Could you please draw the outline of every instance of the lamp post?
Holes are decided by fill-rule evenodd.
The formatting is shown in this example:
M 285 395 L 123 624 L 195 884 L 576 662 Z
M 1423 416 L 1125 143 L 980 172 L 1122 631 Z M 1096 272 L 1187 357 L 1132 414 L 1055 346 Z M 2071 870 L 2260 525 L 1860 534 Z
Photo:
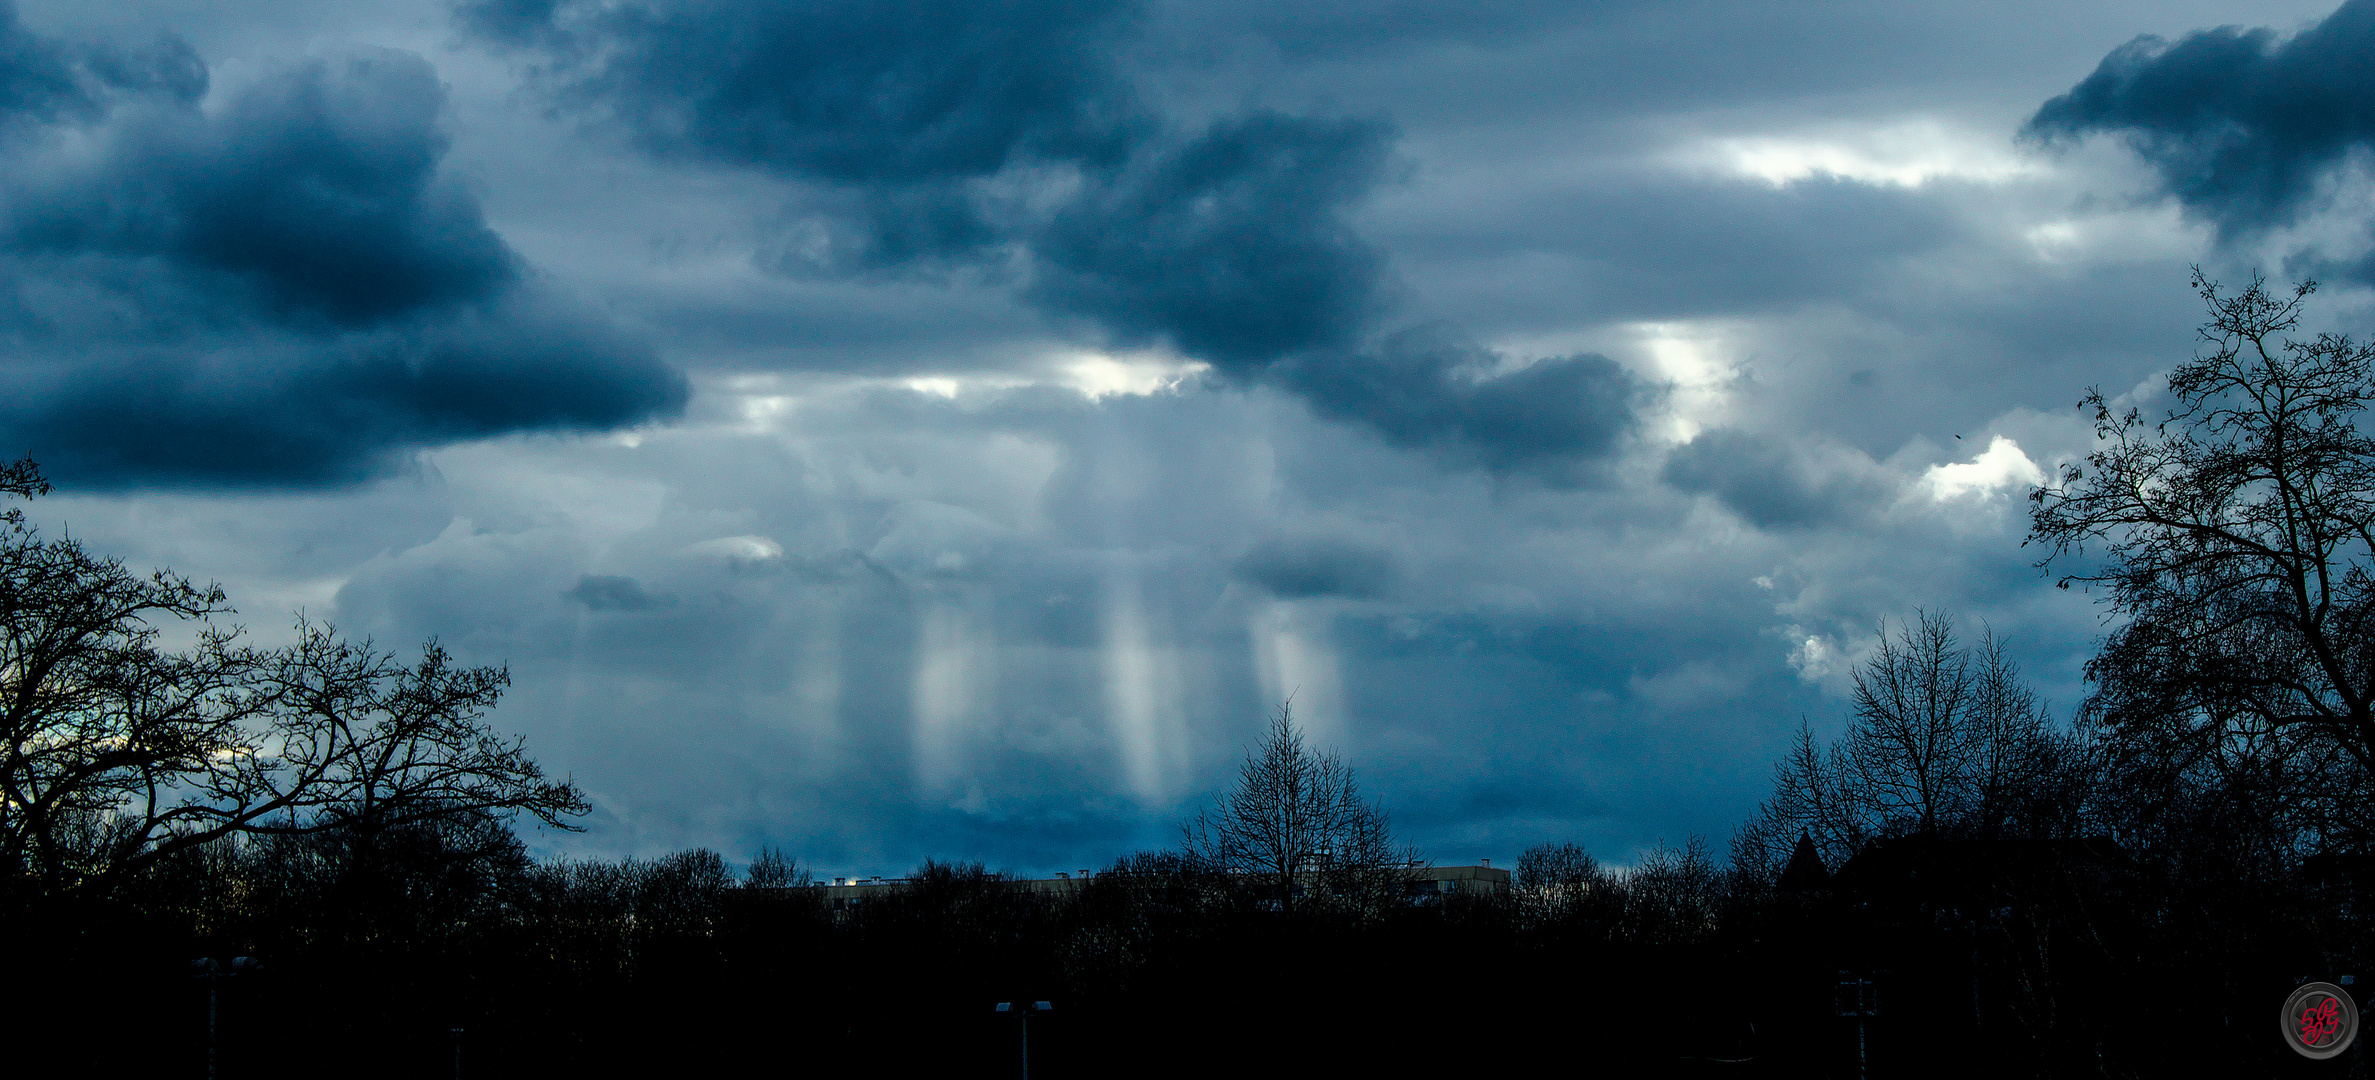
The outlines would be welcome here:
M 218 993 L 220 980 L 256 971 L 261 965 L 261 961 L 252 957 L 238 957 L 233 959 L 227 968 L 210 957 L 193 961 L 191 966 L 194 977 L 206 982 L 208 997 L 208 1021 L 207 1080 L 217 1080 L 217 1045 Z
M 1853 1016 L 1856 1020 L 1858 1037 L 1858 1077 L 1868 1077 L 1867 1022 L 1879 1014 L 1879 1000 L 1876 979 L 1877 972 L 1859 972 L 1843 970 L 1839 974 L 1836 1000 L 1837 1014 L 1843 1017 Z
M 1050 1011 L 1053 1005 L 1047 1001 L 1025 1002 L 1001 1002 L 996 1004 L 996 1011 L 1002 1013 L 1015 1013 L 1021 1017 L 1021 1044 L 1022 1080 L 1028 1080 L 1029 1070 L 1028 1028 L 1030 1016 L 1034 1013 Z

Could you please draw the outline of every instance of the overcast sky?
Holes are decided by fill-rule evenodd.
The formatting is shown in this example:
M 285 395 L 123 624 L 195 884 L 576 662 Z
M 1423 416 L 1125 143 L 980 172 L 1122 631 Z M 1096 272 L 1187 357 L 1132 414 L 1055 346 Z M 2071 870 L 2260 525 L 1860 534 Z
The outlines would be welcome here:
M 1436 862 L 1510 859 L 1535 842 L 1573 839 L 1615 863 L 1700 832 L 1720 850 L 1801 719 L 1836 731 L 1848 673 L 1882 627 L 1937 610 L 1999 635 L 2065 716 L 2102 623 L 2088 596 L 2057 591 L 2020 546 L 2029 487 L 2091 444 L 2075 402 L 2091 385 L 2148 407 L 2201 317 L 2187 275 L 2321 279 L 2316 328 L 2368 332 L 2375 5 L 2205 0 L 1969 4 L 1152 0 L 384 0 L 370 5 L 289 0 L 0 1 L 0 450 L 34 453 L 62 488 L 33 512 L 107 552 L 224 583 L 256 640 L 282 641 L 296 609 L 408 654 L 428 636 L 515 679 L 495 721 L 595 800 L 585 834 L 531 836 L 540 852 L 609 855 L 780 844 L 823 873 L 896 873 L 931 855 L 1044 873 L 1173 842 L 1282 700 Z

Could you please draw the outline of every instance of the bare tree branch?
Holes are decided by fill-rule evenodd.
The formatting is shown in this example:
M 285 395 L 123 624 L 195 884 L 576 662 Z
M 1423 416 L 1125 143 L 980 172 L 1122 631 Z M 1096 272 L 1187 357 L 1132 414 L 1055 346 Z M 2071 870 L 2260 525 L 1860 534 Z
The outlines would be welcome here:
M 51 895 L 98 892 L 163 857 L 232 834 L 294 834 L 344 828 L 364 835 L 447 816 L 523 812 L 561 829 L 589 806 L 572 783 L 548 781 L 517 738 L 501 738 L 483 721 L 509 680 L 500 668 L 458 668 L 433 640 L 413 667 L 300 618 L 294 645 L 265 651 L 238 644 L 239 631 L 209 621 L 230 611 L 220 586 L 199 586 L 166 570 L 142 577 L 68 539 L 45 539 L 14 509 L 0 519 L 0 878 Z M 48 489 L 29 461 L 0 468 L 0 490 L 32 496 Z M 159 649 L 159 622 L 200 623 L 196 644 L 181 653 Z
M 1184 826 L 1186 851 L 1209 870 L 1253 876 L 1274 891 L 1282 910 L 1288 914 L 1313 899 L 1347 902 L 1373 902 L 1399 892 L 1403 869 L 1415 861 L 1415 853 L 1394 841 L 1384 809 L 1361 799 L 1351 768 L 1334 753 L 1312 753 L 1285 706 L 1280 707 L 1263 742 L 1249 751 L 1235 786 L 1220 796 L 1215 806 Z

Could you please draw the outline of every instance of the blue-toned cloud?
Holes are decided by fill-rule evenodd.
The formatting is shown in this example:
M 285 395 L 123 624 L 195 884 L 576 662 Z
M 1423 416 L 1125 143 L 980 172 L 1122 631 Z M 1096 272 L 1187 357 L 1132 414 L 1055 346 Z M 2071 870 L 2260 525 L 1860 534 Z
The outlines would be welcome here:
M 634 578 L 624 575 L 582 575 L 577 584 L 561 594 L 564 598 L 581 604 L 593 611 L 614 611 L 637 612 L 654 610 L 672 603 L 673 597 L 655 596 Z
M 498 47 L 539 58 L 536 72 L 561 103 L 662 158 L 747 168 L 825 188 L 836 232 L 812 258 L 827 269 L 874 271 L 979 255 L 1008 236 L 982 183 L 1015 166 L 1031 164 L 1098 170 L 1118 165 L 1145 135 L 1149 121 L 1112 62 L 1111 47 L 1133 9 L 1126 0 L 991 0 L 987 2 L 824 0 L 777 5 L 676 0 L 604 5 L 573 0 L 491 0 L 462 5 L 456 13 L 465 30 Z
M 1459 342 L 1438 328 L 1421 328 L 1389 336 L 1371 350 L 1310 352 L 1278 366 L 1275 379 L 1305 398 L 1320 416 L 1369 424 L 1396 446 L 1431 448 L 1456 459 L 1497 469 L 1528 471 L 1559 482 L 1585 479 L 1636 428 L 1641 410 L 1658 399 L 1663 390 L 1607 357 L 1591 354 L 1546 358 L 1503 374 L 1503 356 Z
M 1107 191 L 1093 192 L 1065 210 L 1032 242 L 1040 271 L 1028 295 L 1054 309 L 1092 317 L 1126 345 L 1162 341 L 1233 374 L 1259 370 L 1283 356 L 1349 344 L 1374 312 L 1383 259 L 1344 222 L 1341 212 L 1378 182 L 1385 164 L 1391 129 L 1375 122 L 1318 120 L 1264 112 L 1220 121 L 1181 147 L 1168 150 Z
M 1256 585 L 1275 597 L 1294 599 L 1336 596 L 1352 599 L 1375 599 L 1384 595 L 1396 576 L 1396 567 L 1391 553 L 1346 539 L 1321 536 L 1286 537 L 1273 536 L 1256 545 L 1230 567 L 1237 578 Z
M 22 24 L 14 0 L 0 0 L 0 130 L 69 120 L 90 121 L 102 115 L 114 101 L 126 95 L 158 93 L 183 103 L 194 101 L 207 88 L 208 76 L 202 60 L 179 38 L 163 37 L 147 47 L 131 48 L 60 41 L 37 34 Z
M 0 405 L 0 437 L 30 453 L 56 476 L 77 486 L 313 486 L 352 483 L 385 472 L 405 450 L 526 430 L 589 431 L 633 425 L 680 408 L 687 392 L 681 376 L 656 360 L 647 349 L 580 315 L 529 296 L 412 324 L 321 337 L 246 326 L 220 337 L 187 327 L 168 327 L 159 341 L 109 339 L 80 326 L 67 343 L 20 336 L 18 361 L 5 373 L 7 397 Z M 170 282 L 132 282 L 136 297 L 102 296 L 99 302 L 201 304 L 207 298 L 173 294 Z
M 562 96 L 625 128 L 639 143 L 656 152 L 857 184 L 913 184 L 990 176 L 1022 158 L 1112 164 L 1127 151 L 1142 121 L 1131 92 L 1114 72 L 1108 49 L 1131 8 L 1127 0 L 821 0 L 767 5 L 688 0 L 606 4 L 567 0 L 494 0 L 460 7 L 462 25 L 497 45 L 540 49 L 550 58 L 542 73 L 560 82 Z
M 535 282 L 463 185 L 439 170 L 448 142 L 438 123 L 445 95 L 434 71 L 416 55 L 384 50 L 298 64 L 262 76 L 210 111 L 195 105 L 205 73 L 185 51 L 161 46 L 142 55 L 60 46 L 9 25 L 8 40 L 23 65 L 49 58 L 80 79 L 76 109 L 30 100 L 14 116 L 29 127 L 0 194 L 0 337 L 12 361 L 0 375 L 0 442 L 36 456 L 61 480 L 85 486 L 345 484 L 383 471 L 413 448 L 522 430 L 599 431 L 678 413 L 689 388 L 653 351 Z
M 1297 59 L 1339 59 L 1374 54 L 1440 49 L 1449 42 L 1478 47 L 1495 45 L 1583 17 L 1584 12 L 1571 4 L 1516 0 L 1454 8 L 1423 0 L 1325 0 L 1298 4 L 1201 5 L 1234 18 L 1287 55 Z M 1623 9 L 1627 4 L 1610 3 L 1590 7 Z
M 445 98 L 433 70 L 410 53 L 363 55 L 338 65 L 315 61 L 266 77 L 211 117 L 175 110 L 129 119 L 96 166 L 64 170 L 11 200 L 7 240 L 12 251 L 39 259 L 87 255 L 122 261 L 160 261 L 183 278 L 218 282 L 232 303 L 289 323 L 318 319 L 338 325 L 368 325 L 441 304 L 488 300 L 518 281 L 517 259 L 485 222 L 476 200 L 459 183 L 436 172 L 447 143 L 436 122 Z
M 1248 109 L 1188 123 L 1157 115 L 1122 74 L 1113 53 L 1134 20 L 1132 5 L 1102 0 L 831 2 L 745 6 L 662 0 L 612 5 L 489 1 L 459 8 L 462 25 L 481 40 L 535 61 L 534 76 L 564 110 L 615 130 L 658 159 L 752 170 L 793 184 L 807 227 L 768 248 L 771 269 L 867 275 L 983 262 L 1024 275 L 1020 298 L 1110 346 L 1165 346 L 1242 378 L 1298 353 L 1351 347 L 1373 331 L 1386 274 L 1384 256 L 1354 233 L 1346 215 L 1388 176 L 1396 132 L 1385 122 Z
M 1726 429 L 1704 432 L 1670 452 L 1660 474 L 1668 484 L 1685 491 L 1708 494 L 1752 524 L 1766 528 L 1801 528 L 1847 521 L 1885 501 L 1893 494 L 1891 482 L 1869 458 L 1835 446 L 1826 454 L 1817 453 L 1772 435 Z
M 2375 145 L 2375 1 L 2349 0 L 2320 22 L 2287 39 L 2266 28 L 2227 26 L 2190 33 L 2174 42 L 2147 34 L 2110 53 L 2087 79 L 2039 108 L 2025 130 L 2034 139 L 2072 138 L 2098 133 L 2119 134 L 2156 168 L 2164 184 L 2190 211 L 2216 223 L 2226 235 L 2289 222 L 2317 198 L 2321 182 Z

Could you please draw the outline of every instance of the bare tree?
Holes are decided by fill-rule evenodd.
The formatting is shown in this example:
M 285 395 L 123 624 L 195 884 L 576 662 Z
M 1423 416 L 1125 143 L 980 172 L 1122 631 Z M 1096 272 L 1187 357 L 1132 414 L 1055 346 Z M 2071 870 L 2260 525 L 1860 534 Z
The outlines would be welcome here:
M 1262 742 L 1248 752 L 1235 786 L 1218 797 L 1216 806 L 1184 826 L 1187 853 L 1212 870 L 1251 875 L 1275 892 L 1283 911 L 1292 914 L 1300 900 L 1324 899 L 1372 902 L 1399 891 L 1403 869 L 1416 861 L 1414 851 L 1394 841 L 1384 809 L 1361 798 L 1351 769 L 1334 752 L 1314 753 L 1306 745 L 1286 706 L 1281 707 Z
M 1560 890 L 1583 888 L 1599 882 L 1606 876 L 1598 861 L 1579 845 L 1570 842 L 1537 844 L 1521 854 L 1512 873 L 1512 887 L 1521 894 L 1554 894 Z
M 1948 619 L 1920 611 L 1916 623 L 1893 638 L 1884 631 L 1870 659 L 1853 673 L 1855 722 L 1851 729 L 1848 758 L 1867 809 L 1883 819 L 1909 820 L 1919 832 L 1937 833 L 1941 820 L 1960 817 L 1971 792 L 1966 782 L 1974 747 L 1984 728 L 1971 716 L 1978 699 L 1969 654 L 1957 648 Z
M 1724 878 L 1711 859 L 1704 839 L 1694 834 L 1679 851 L 1661 841 L 1638 865 L 1617 878 L 1622 899 L 1620 932 L 1632 942 L 1654 946 L 1686 945 L 1705 940 L 1714 930 L 1724 891 Z
M 1906 833 L 1993 836 L 2007 832 L 2064 832 L 2073 826 L 2074 790 L 2085 759 L 2075 738 L 2055 725 L 1992 631 L 1975 648 L 1960 644 L 1946 615 L 1924 612 L 1893 636 L 1887 633 L 1854 676 L 1854 706 L 1847 731 L 1837 742 L 1822 748 L 1804 723 L 1790 751 L 1776 767 L 1775 793 L 1735 838 L 1734 864 L 1777 875 L 1801 833 L 1810 837 L 1826 863 L 1837 867 L 1877 836 Z
M 2079 402 L 2094 415 L 2098 449 L 2033 494 L 2030 541 L 2047 549 L 2041 567 L 2072 553 L 2099 557 L 2059 583 L 2107 586 L 2109 607 L 2126 618 L 2087 669 L 2099 689 L 2089 708 L 2115 730 L 2181 720 L 2209 752 L 2244 751 L 2289 728 L 2351 757 L 2362 771 L 2375 769 L 2375 445 L 2360 417 L 2375 396 L 2375 347 L 2335 335 L 2293 336 L 2314 281 L 2275 295 L 2256 277 L 2240 294 L 2224 294 L 2197 269 L 2193 281 L 2210 312 L 2199 334 L 2207 347 L 2167 379 L 2176 404 L 2160 422 L 2147 422 L 2134 407 L 2117 413 L 2098 389 Z
M 273 651 L 246 647 L 209 619 L 230 612 L 223 591 L 161 570 L 142 577 L 68 539 L 45 539 L 13 507 L 0 521 L 0 888 L 24 886 L 51 896 L 99 892 L 169 854 L 237 833 L 288 835 L 343 828 L 361 836 L 453 814 L 526 812 L 557 828 L 588 805 L 574 785 L 547 780 L 516 738 L 504 739 L 481 722 L 509 679 L 500 668 L 457 668 L 433 640 L 413 667 L 300 619 L 296 643 Z M 31 496 L 48 489 L 28 462 L 0 472 L 0 490 Z M 161 650 L 157 622 L 197 622 L 196 643 L 180 653 Z
M 1540 843 L 1521 853 L 1512 873 L 1512 891 L 1520 915 L 1538 922 L 1552 924 L 1576 921 L 1596 908 L 1617 906 L 1612 891 L 1616 878 L 1581 846 L 1571 843 Z
M 1799 834 L 1809 835 L 1824 860 L 1834 867 L 1871 840 L 1873 824 L 1854 781 L 1855 771 L 1850 764 L 1844 740 L 1825 747 L 1817 742 L 1808 722 L 1803 719 L 1789 750 L 1775 767 L 1774 793 L 1736 833 L 1733 844 L 1733 866 L 1751 871 L 1762 881 L 1776 881 Z
M 755 855 L 746 871 L 743 887 L 755 889 L 784 889 L 803 888 L 813 883 L 813 876 L 807 868 L 799 866 L 796 860 L 777 846 L 767 845 Z

